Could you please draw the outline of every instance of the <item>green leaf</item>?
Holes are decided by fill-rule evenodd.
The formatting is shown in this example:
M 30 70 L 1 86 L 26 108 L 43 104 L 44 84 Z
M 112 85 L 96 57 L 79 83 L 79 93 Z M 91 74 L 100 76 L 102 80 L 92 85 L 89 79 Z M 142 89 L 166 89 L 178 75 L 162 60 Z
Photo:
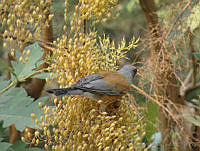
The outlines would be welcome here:
M 48 98 L 46 97 L 42 97 L 35 101 L 33 101 L 33 98 L 28 97 L 26 91 L 22 88 L 17 87 L 13 87 L 1 95 L 0 96 L 0 121 L 3 120 L 3 127 L 7 127 L 11 125 L 11 124 L 15 124 L 16 128 L 17 129 L 21 131 L 25 128 L 25 126 L 33 127 L 37 127 L 37 126 L 34 122 L 34 120 L 30 117 L 31 113 L 35 113 L 36 117 L 38 117 L 39 118 L 41 114 L 38 104 L 38 102 L 43 102 Z M 1 84 L 1 80 L 0 82 Z
M 193 116 L 187 115 L 183 115 L 184 118 L 190 122 L 197 126 L 200 126 L 200 116 Z
M 15 62 L 17 61 L 12 61 L 12 65 L 14 70 L 15 75 L 17 76 L 18 80 L 22 80 L 25 76 L 31 75 L 29 74 L 33 73 L 33 70 L 36 66 L 37 61 L 39 61 L 43 55 L 43 53 L 40 46 L 39 47 L 38 43 L 35 43 L 25 48 L 25 50 L 30 50 L 29 61 L 25 63 Z M 12 82 L 14 79 L 14 77 L 12 77 Z M 17 56 L 19 56 L 18 54 Z
M 26 144 L 24 142 L 20 141 L 16 141 L 11 147 L 14 151 L 25 151 Z
M 8 71 L 12 73 L 13 72 L 11 67 L 7 64 L 6 64 L 4 60 L 0 58 L 0 67 L 3 71 L 4 70 Z
M 49 78 L 50 80 L 51 76 L 50 78 L 50 73 L 46 72 L 42 72 L 44 73 L 37 74 L 32 77 L 42 79 Z
M 9 85 L 10 81 L 8 79 L 7 81 L 3 79 L 2 75 L 0 78 L 0 92 L 2 90 Z
M 28 148 L 24 151 L 44 151 L 40 148 L 34 147 L 30 148 Z
M 16 141 L 14 144 L 6 143 L 4 142 L 0 143 L 0 150 L 2 151 L 42 151 L 42 149 L 40 148 L 34 147 L 30 148 L 26 148 L 27 144 L 23 143 L 25 142 L 20 141 Z M 3 146 L 3 150 L 2 149 Z
M 2 142 L 1 141 L 0 146 L 1 151 L 7 151 L 12 144 L 4 142 Z
M 0 142 L 4 140 L 5 138 L 4 139 L 5 135 L 6 128 L 3 128 L 3 121 L 0 121 Z
M 198 59 L 199 61 L 200 59 L 200 53 L 198 52 L 196 52 L 192 54 Z

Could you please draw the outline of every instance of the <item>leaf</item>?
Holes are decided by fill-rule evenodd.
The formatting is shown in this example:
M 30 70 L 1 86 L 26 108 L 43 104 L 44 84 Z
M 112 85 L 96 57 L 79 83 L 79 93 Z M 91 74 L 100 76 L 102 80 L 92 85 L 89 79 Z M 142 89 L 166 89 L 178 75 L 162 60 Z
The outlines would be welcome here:
M 198 59 L 199 61 L 200 59 L 200 53 L 198 52 L 196 52 L 192 54 Z
M 4 140 L 5 138 L 5 134 L 6 128 L 3 128 L 3 121 L 0 121 L 0 142 Z
M 51 76 L 50 78 L 50 73 L 46 72 L 42 72 L 44 73 L 37 74 L 32 77 L 42 79 L 49 78 L 50 80 Z
M 25 151 L 26 144 L 24 142 L 20 141 L 16 141 L 11 147 L 14 151 Z
M 22 80 L 25 76 L 27 76 L 32 73 L 33 73 L 33 70 L 36 66 L 36 62 L 40 60 L 43 55 L 43 53 L 40 46 L 36 43 L 33 44 L 25 48 L 25 50 L 30 50 L 29 61 L 25 63 L 22 63 L 14 61 L 11 62 L 14 70 L 15 75 L 17 76 L 18 80 Z M 14 77 L 12 77 L 12 82 L 14 79 Z
M 28 148 L 24 151 L 44 151 L 40 148 L 34 147 L 30 148 Z
M 28 97 L 26 91 L 22 88 L 17 87 L 13 87 L 1 95 L 0 96 L 0 121 L 3 120 L 3 127 L 7 127 L 11 125 L 11 124 L 15 124 L 16 128 L 17 129 L 21 131 L 25 128 L 25 126 L 33 127 L 37 127 L 37 126 L 34 122 L 34 120 L 30 117 L 31 113 L 35 113 L 36 117 L 38 117 L 39 118 L 41 114 L 38 104 L 38 102 L 44 102 L 47 98 L 48 97 L 43 97 L 38 99 L 35 101 L 33 101 L 33 98 Z M 1 80 L 0 82 L 1 84 Z
M 9 80 L 5 81 L 1 75 L 0 80 L 0 92 L 2 90 L 9 85 L 10 81 Z
M 0 142 L 0 147 L 1 151 L 7 151 L 12 144 L 4 142 Z
M 1 151 L 5 150 L 3 151 L 42 151 L 42 149 L 40 148 L 35 147 L 27 148 L 25 147 L 28 145 L 21 141 L 17 141 L 13 144 L 7 143 L 6 142 L 0 143 L 0 145 Z M 1 146 L 4 147 L 3 150 L 2 149 Z
M 12 73 L 13 72 L 11 67 L 7 64 L 6 64 L 4 60 L 0 58 L 0 67 L 2 70 L 6 70 Z
M 200 116 L 193 116 L 187 115 L 183 115 L 184 118 L 190 122 L 197 126 L 200 126 Z

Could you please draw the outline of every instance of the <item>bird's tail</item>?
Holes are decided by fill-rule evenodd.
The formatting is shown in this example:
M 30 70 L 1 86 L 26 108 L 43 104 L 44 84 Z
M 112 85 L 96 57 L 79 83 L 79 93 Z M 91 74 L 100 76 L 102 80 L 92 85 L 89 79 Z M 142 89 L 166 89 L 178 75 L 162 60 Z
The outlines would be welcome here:
M 53 94 L 57 96 L 72 95 L 79 95 L 83 94 L 83 91 L 79 89 L 75 88 L 60 88 L 56 89 L 49 89 L 45 91 L 52 94 Z

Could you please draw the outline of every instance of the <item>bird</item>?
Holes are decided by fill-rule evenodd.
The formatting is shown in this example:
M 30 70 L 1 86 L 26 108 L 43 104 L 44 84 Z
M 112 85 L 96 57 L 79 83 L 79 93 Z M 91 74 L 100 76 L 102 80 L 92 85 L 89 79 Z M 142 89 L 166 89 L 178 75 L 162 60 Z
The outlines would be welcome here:
M 116 71 L 102 71 L 82 78 L 67 88 L 63 88 L 49 89 L 45 91 L 49 93 L 57 96 L 74 95 L 81 95 L 87 98 L 98 101 L 101 100 L 105 104 L 109 104 L 114 102 L 118 100 L 125 94 L 129 91 L 132 83 L 133 83 L 133 79 L 137 72 L 137 68 L 132 65 L 129 64 L 125 65 L 120 69 Z

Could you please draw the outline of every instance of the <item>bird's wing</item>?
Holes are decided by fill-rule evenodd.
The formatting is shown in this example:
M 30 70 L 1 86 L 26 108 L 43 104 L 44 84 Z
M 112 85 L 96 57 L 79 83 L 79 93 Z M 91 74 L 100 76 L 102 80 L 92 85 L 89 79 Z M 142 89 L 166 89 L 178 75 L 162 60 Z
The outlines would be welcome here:
M 114 90 L 118 88 L 114 86 L 110 87 L 104 80 L 104 77 L 99 75 L 100 74 L 95 74 L 82 78 L 78 81 L 72 85 L 72 88 L 76 88 L 92 93 L 108 95 L 120 95 L 125 93 L 125 91 L 116 91 Z
M 80 87 L 93 81 L 100 79 L 102 79 L 102 77 L 97 74 L 93 74 L 82 78 L 75 83 L 71 85 L 73 86 L 71 87 Z

